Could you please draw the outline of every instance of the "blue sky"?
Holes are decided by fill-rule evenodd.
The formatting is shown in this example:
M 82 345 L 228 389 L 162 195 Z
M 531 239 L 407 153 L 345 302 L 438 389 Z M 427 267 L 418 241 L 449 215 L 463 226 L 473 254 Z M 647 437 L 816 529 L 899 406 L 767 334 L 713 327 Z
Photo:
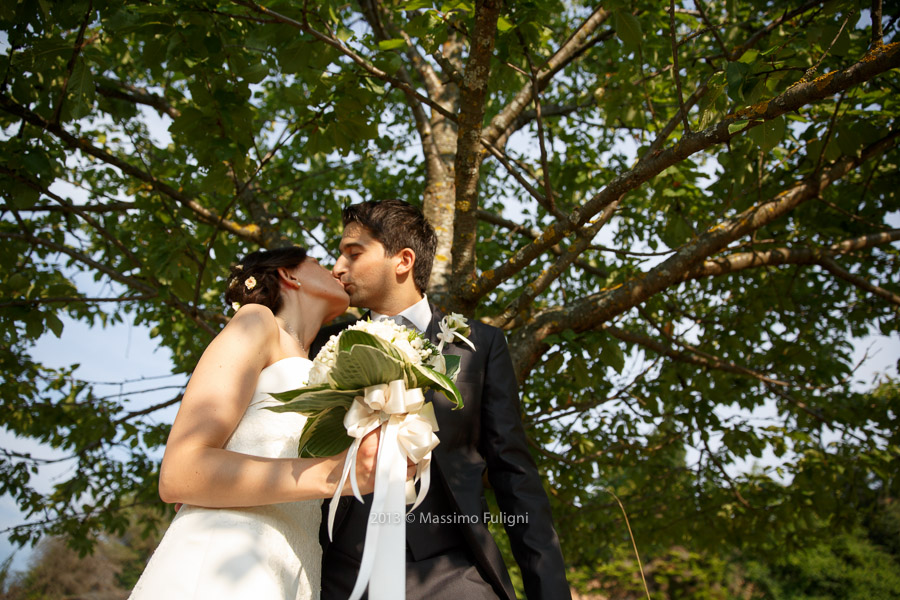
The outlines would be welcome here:
M 91 328 L 85 324 L 66 319 L 62 338 L 57 338 L 51 334 L 41 337 L 33 351 L 33 357 L 48 366 L 59 367 L 80 363 L 77 375 L 83 379 L 100 382 L 116 382 L 171 375 L 171 354 L 151 339 L 148 328 L 121 324 L 107 328 Z M 35 456 L 45 458 L 55 457 L 53 451 L 32 441 L 14 437 L 0 428 L 0 446 L 19 452 L 30 452 Z M 133 390 L 183 384 L 186 378 L 181 375 L 153 381 L 136 382 L 123 385 L 105 385 L 97 388 L 98 393 L 109 395 Z M 25 518 L 10 496 L 0 496 L 0 531 L 25 522 Z M 5 534 L 0 539 L 0 561 L 15 553 L 13 570 L 24 570 L 32 548 L 18 548 L 11 544 Z M 46 490 L 70 468 L 65 462 L 57 466 L 42 468 L 38 481 L 40 490 Z M 137 404 L 146 405 L 170 398 L 177 392 L 169 390 L 134 397 Z M 155 413 L 152 417 L 160 422 L 173 422 L 177 405 Z

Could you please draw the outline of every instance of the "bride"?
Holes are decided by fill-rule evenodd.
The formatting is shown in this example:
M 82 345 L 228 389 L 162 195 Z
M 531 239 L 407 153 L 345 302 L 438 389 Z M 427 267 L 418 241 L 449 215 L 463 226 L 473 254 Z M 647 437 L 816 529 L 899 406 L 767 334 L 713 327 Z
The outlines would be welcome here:
M 239 306 L 233 318 L 205 349 L 189 381 L 166 445 L 160 472 L 159 493 L 164 502 L 183 503 L 131 594 L 131 599 L 225 599 L 310 600 L 319 598 L 321 551 L 318 539 L 321 499 L 332 495 L 343 468 L 344 454 L 322 459 L 297 459 L 298 441 L 306 418 L 296 413 L 275 413 L 264 408 L 279 403 L 268 394 L 305 386 L 311 364 L 306 351 L 322 324 L 345 312 L 349 301 L 342 285 L 300 247 L 253 252 L 231 270 L 225 300 Z M 373 489 L 377 437 L 369 436 L 360 448 L 357 475 L 365 493 Z

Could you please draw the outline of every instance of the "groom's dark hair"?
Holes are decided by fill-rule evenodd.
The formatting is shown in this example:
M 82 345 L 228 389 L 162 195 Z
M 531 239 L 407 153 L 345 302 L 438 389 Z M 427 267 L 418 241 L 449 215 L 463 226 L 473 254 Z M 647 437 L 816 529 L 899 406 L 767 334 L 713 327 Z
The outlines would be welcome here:
M 346 206 L 342 212 L 342 218 L 345 229 L 350 223 L 356 223 L 366 228 L 372 236 L 384 246 L 386 256 L 393 256 L 405 248 L 410 248 L 415 254 L 413 277 L 417 290 L 423 294 L 427 288 L 433 264 L 437 242 L 435 231 L 419 208 L 397 198 L 380 201 L 369 201 Z

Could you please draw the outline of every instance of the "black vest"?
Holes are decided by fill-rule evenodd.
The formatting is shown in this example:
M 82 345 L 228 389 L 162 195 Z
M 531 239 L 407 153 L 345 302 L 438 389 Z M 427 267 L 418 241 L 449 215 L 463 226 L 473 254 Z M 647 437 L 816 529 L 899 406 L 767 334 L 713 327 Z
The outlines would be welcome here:
M 458 524 L 459 520 L 458 512 L 452 505 L 444 481 L 435 462 L 431 462 L 431 482 L 429 491 L 422 503 L 407 519 L 406 532 L 406 543 L 409 554 L 413 560 L 422 560 L 445 552 L 449 549 L 466 545 Z M 372 495 L 363 496 L 365 504 L 361 503 L 352 496 L 340 498 L 341 508 L 346 510 L 345 514 L 335 532 L 331 547 L 357 560 L 361 560 L 365 533 L 368 522 Z

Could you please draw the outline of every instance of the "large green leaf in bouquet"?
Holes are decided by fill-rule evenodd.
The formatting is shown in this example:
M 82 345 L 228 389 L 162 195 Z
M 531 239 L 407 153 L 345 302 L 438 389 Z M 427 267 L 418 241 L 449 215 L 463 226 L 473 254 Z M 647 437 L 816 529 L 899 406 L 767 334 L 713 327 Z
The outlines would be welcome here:
M 463 399 L 458 389 L 451 378 L 423 365 L 417 365 L 409 364 L 409 369 L 415 373 L 415 387 L 428 388 L 432 388 L 444 394 L 451 402 L 455 403 L 455 409 L 459 409 L 463 407 Z
M 443 357 L 445 362 L 446 368 L 445 376 L 455 382 L 455 377 L 459 369 L 461 360 L 460 356 L 456 355 L 444 355 Z
M 388 355 L 402 362 L 406 360 L 403 354 L 393 345 L 380 337 L 364 331 L 352 329 L 343 330 L 338 339 L 337 352 L 349 351 L 356 346 L 367 346 L 376 348 Z
M 408 387 L 411 382 L 407 378 L 402 359 L 390 355 L 379 347 L 375 347 L 368 345 L 358 344 L 353 346 L 347 351 L 339 351 L 335 364 L 328 376 L 336 388 L 343 390 L 361 390 L 366 387 L 399 379 L 405 379 Z
M 267 409 L 276 412 L 297 412 L 307 416 L 314 416 L 325 410 L 333 408 L 341 408 L 345 411 L 349 408 L 355 396 L 360 394 L 359 390 L 338 390 L 332 389 L 326 384 L 297 389 L 284 392 L 271 394 L 272 397 L 283 402 L 280 406 L 267 407 Z
M 298 456 L 302 458 L 317 458 L 333 456 L 346 450 L 353 443 L 353 438 L 347 435 L 343 422 L 347 409 L 336 406 L 326 410 L 317 416 L 308 419 L 298 443 Z

